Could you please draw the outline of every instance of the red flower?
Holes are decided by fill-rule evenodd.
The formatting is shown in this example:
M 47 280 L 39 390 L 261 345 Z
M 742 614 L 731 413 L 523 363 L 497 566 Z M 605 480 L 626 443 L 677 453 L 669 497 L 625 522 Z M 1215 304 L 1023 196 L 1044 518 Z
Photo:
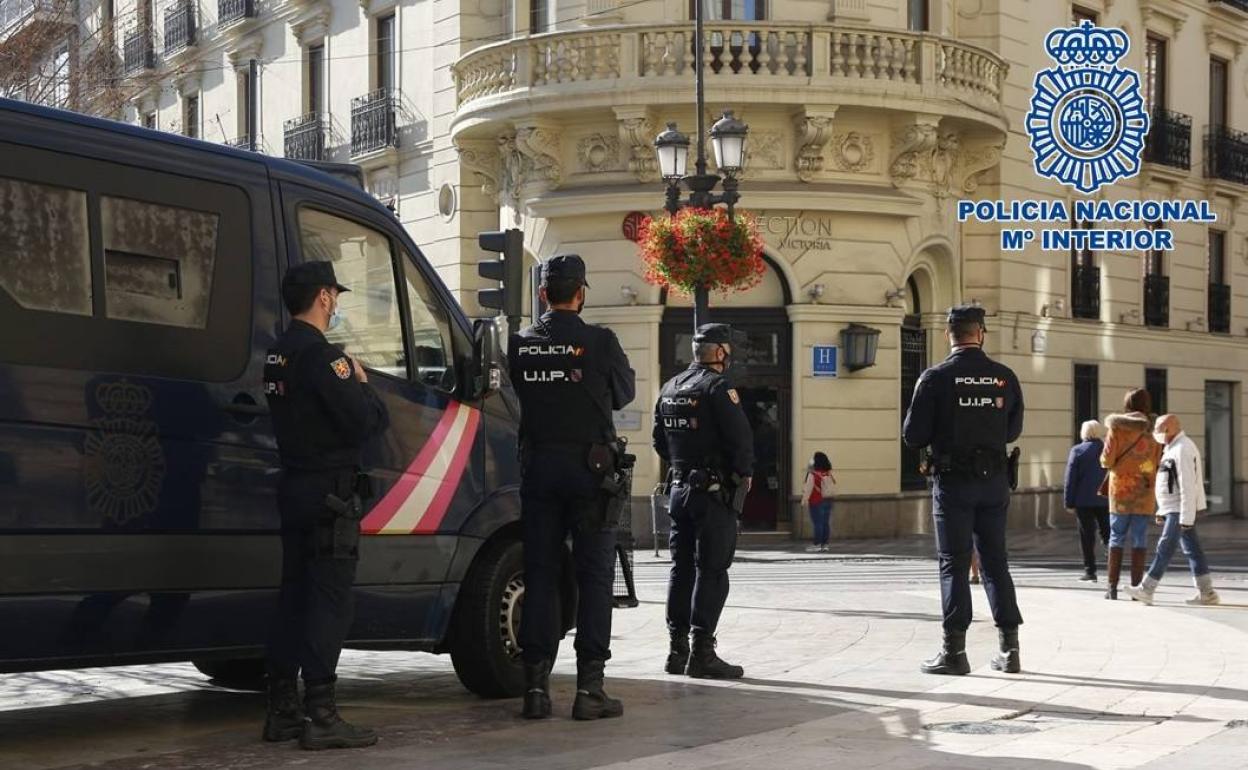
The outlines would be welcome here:
M 639 229 L 639 251 L 645 267 L 644 279 L 653 284 L 663 286 L 688 294 L 701 284 L 711 290 L 726 291 L 745 291 L 759 284 L 766 269 L 762 256 L 763 244 L 753 217 L 746 214 L 737 214 L 733 221 L 729 219 L 724 209 L 687 209 L 674 216 L 665 214 L 658 218 L 646 218 Z

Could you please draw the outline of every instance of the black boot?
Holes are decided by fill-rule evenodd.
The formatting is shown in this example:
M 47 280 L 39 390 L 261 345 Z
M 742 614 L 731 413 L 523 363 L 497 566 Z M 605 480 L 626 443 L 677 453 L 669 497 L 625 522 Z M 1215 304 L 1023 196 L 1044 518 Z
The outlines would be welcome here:
M 549 680 L 552 664 L 550 660 L 544 660 L 537 663 L 524 663 L 526 691 L 524 695 L 522 716 L 527 719 L 542 719 L 551 716 L 552 706 L 549 694 Z
M 359 748 L 374 745 L 377 741 L 377 734 L 373 729 L 357 727 L 343 720 L 338 713 L 335 701 L 335 686 L 333 681 L 314 685 L 305 683 L 305 709 L 308 716 L 300 740 L 300 747 L 310 750 L 341 748 Z
M 577 691 L 572 711 L 573 718 L 577 720 L 589 720 L 618 717 L 623 715 L 622 702 L 607 695 L 603 688 L 605 661 L 599 660 L 577 660 Z
M 279 742 L 297 739 L 301 736 L 305 720 L 298 698 L 297 682 L 295 678 L 280 678 L 270 677 L 267 682 L 267 714 L 263 732 L 263 740 L 273 742 Z
M 1000 653 L 991 660 L 991 666 L 993 670 L 1009 673 L 1019 673 L 1021 669 L 1018 628 L 1008 629 L 1000 628 L 999 633 L 999 643 Z
M 743 667 L 730 664 L 719 658 L 716 652 L 716 638 L 708 634 L 695 633 L 691 652 L 685 672 L 691 678 L 722 679 L 732 679 L 743 678 Z
M 684 631 L 673 631 L 670 635 L 670 646 L 665 668 L 666 673 L 674 675 L 681 675 L 685 673 L 690 653 L 690 646 L 688 633 Z
M 970 667 L 965 652 L 965 633 L 945 631 L 941 652 L 921 664 L 921 671 L 928 674 L 949 675 L 965 675 L 970 673 Z

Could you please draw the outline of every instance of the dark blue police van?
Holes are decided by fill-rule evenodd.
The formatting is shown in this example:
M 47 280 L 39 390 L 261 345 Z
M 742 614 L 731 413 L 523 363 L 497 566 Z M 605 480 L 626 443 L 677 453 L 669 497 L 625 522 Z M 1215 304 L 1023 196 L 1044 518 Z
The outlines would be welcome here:
M 185 660 L 220 680 L 257 681 L 279 576 L 280 546 L 274 494 L 280 468 L 261 385 L 264 354 L 288 320 L 280 300 L 279 279 L 289 265 L 312 259 L 333 260 L 339 280 L 354 290 L 341 303 L 346 320 L 328 335 L 363 364 L 390 411 L 392 427 L 367 450 L 366 465 L 380 491 L 364 520 L 351 647 L 449 652 L 462 683 L 483 696 L 519 695 L 523 680 L 516 639 L 523 592 L 516 441 L 518 414 L 492 321 L 471 324 L 392 213 L 340 173 L 112 122 L 0 99 L 0 634 L 0 672 Z M 568 582 L 564 618 L 573 618 L 574 586 Z

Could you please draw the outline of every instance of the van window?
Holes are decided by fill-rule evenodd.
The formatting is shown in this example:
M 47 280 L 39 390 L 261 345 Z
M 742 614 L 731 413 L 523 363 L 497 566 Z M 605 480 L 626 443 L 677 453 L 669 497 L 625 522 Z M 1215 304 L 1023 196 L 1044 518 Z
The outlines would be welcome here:
M 449 320 L 446 313 L 426 279 L 419 271 L 412 257 L 406 256 L 404 263 L 410 310 L 410 328 L 415 360 L 416 378 L 425 385 L 448 392 L 454 391 L 456 380 L 453 364 L 453 352 Z
M 207 325 L 217 245 L 218 218 L 216 214 L 105 196 L 101 200 L 107 317 L 111 318 L 201 329 Z
M 330 342 L 339 346 L 370 369 L 401 378 L 408 377 L 407 363 L 390 240 L 385 234 L 350 220 L 308 208 L 301 208 L 299 212 L 300 235 L 304 260 L 327 260 L 332 262 L 339 282 L 351 290 L 339 297 L 340 324 L 326 334 Z
M 81 191 L 0 177 L 0 286 L 24 309 L 89 316 L 92 312 L 92 288 L 89 244 L 87 194 Z

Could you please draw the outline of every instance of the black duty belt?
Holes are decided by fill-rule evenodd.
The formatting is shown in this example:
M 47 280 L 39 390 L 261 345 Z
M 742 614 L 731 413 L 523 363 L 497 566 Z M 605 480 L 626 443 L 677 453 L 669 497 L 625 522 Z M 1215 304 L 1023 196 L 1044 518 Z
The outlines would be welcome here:
M 683 485 L 687 484 L 696 491 L 716 491 L 720 489 L 723 479 L 719 473 L 708 468 L 673 468 L 671 472 L 672 483 Z

